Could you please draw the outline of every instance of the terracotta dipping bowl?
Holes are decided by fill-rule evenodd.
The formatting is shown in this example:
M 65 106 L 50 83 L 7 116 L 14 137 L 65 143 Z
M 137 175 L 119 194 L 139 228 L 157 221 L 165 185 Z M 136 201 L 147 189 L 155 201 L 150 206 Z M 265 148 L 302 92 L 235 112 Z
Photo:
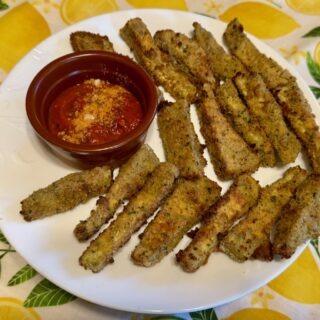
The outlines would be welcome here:
M 68 54 L 53 61 L 44 67 L 33 79 L 28 89 L 26 99 L 26 111 L 30 122 L 36 132 L 52 149 L 59 157 L 76 164 L 87 166 L 92 166 L 100 164 L 108 164 L 114 167 L 118 166 L 124 161 L 142 145 L 146 137 L 147 131 L 156 113 L 158 101 L 157 89 L 153 81 L 143 68 L 128 57 L 122 55 L 100 51 L 84 51 L 86 52 Z M 53 101 L 61 92 L 74 85 L 91 78 L 104 80 L 121 85 L 131 92 L 139 101 L 143 110 L 143 118 L 139 125 L 126 136 L 116 141 L 105 144 L 94 145 L 86 144 L 74 144 L 63 140 L 50 132 L 48 125 L 48 117 L 49 109 Z

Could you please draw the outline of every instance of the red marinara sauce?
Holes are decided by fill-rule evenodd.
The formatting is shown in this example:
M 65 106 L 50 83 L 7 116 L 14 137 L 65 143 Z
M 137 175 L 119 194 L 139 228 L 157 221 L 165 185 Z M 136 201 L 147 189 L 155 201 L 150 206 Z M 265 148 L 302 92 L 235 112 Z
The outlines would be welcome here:
M 49 111 L 49 129 L 59 138 L 72 143 L 79 144 L 102 144 L 118 140 L 136 128 L 142 120 L 143 114 L 142 108 L 140 103 L 135 96 L 122 86 L 110 83 L 106 81 L 98 79 L 90 79 L 70 87 L 61 93 L 53 102 Z

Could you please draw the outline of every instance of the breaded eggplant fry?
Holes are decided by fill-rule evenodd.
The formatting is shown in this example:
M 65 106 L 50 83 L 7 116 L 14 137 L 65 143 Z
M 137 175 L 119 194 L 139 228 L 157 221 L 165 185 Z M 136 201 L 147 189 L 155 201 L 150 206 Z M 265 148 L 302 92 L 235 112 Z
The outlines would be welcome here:
M 276 158 L 274 150 L 270 141 L 261 127 L 257 119 L 251 114 L 246 106 L 239 96 L 236 88 L 231 80 L 227 79 L 223 84 L 216 88 L 216 93 L 217 99 L 221 106 L 225 114 L 233 125 L 235 129 L 258 155 L 262 166 L 274 167 L 276 163 Z
M 112 179 L 112 174 L 111 169 L 107 166 L 103 166 L 79 172 L 72 173 L 54 182 L 45 188 L 40 189 L 34 192 L 28 197 L 21 202 L 22 209 L 21 209 L 20 213 L 26 221 L 30 221 L 39 219 L 59 213 L 65 212 L 72 209 L 78 205 L 87 201 L 92 198 L 105 193 L 111 185 Z
M 136 59 L 147 71 L 154 79 L 157 85 L 162 86 L 166 91 L 170 93 L 173 98 L 178 99 L 185 99 L 192 103 L 196 99 L 197 93 L 197 88 L 189 79 L 187 75 L 176 66 L 172 61 L 171 57 L 159 49 L 154 42 L 152 36 L 143 21 L 139 18 L 135 18 L 129 20 L 124 27 L 120 29 L 120 35 L 133 52 Z
M 228 25 L 223 35 L 223 39 L 229 50 L 235 56 L 248 68 L 253 71 L 261 74 L 269 89 L 275 89 L 280 87 L 290 81 L 295 81 L 295 78 L 291 74 L 272 59 L 261 53 L 253 44 L 244 32 L 243 27 L 237 19 L 233 19 Z
M 245 73 L 246 69 L 242 63 L 234 56 L 227 53 L 222 46 L 219 45 L 211 33 L 202 27 L 197 21 L 193 23 L 194 30 L 193 37 L 198 43 L 206 53 L 214 76 L 220 80 L 230 79 L 234 77 L 237 73 Z
M 273 259 L 272 243 L 271 242 L 269 238 L 267 239 L 265 239 L 262 243 L 254 252 L 251 257 L 253 259 L 264 261 L 272 261 Z
M 210 208 L 206 214 L 205 218 L 195 236 L 189 244 L 184 250 L 180 250 L 176 256 L 179 265 L 187 272 L 193 272 L 206 263 L 211 253 L 218 249 L 218 238 L 220 234 L 225 234 L 234 223 L 237 220 L 244 216 L 251 207 L 255 205 L 259 197 L 260 187 L 258 182 L 249 175 L 242 175 L 236 179 L 230 188 L 217 203 Z
M 298 246 L 310 239 L 320 236 L 320 175 L 315 174 L 311 174 L 298 188 L 293 199 L 288 204 L 283 211 L 275 225 L 275 230 L 273 246 L 273 252 L 283 258 L 290 258 Z
M 222 113 L 213 93 L 205 86 L 207 94 L 199 104 L 197 108 L 200 122 L 200 130 L 206 142 L 208 150 L 215 172 L 220 179 L 225 180 L 233 178 L 245 173 L 253 173 L 259 166 L 259 158 L 249 147 L 246 143 L 234 129 Z
M 146 228 L 139 243 L 133 251 L 131 256 L 135 264 L 147 267 L 149 267 L 159 262 L 165 256 L 173 250 L 187 232 L 187 231 L 201 220 L 206 210 L 217 201 L 220 195 L 221 188 L 214 182 L 205 177 L 202 177 L 194 181 L 181 179 L 173 192 L 167 199 L 162 208 Z
M 94 272 L 99 272 L 104 266 L 113 262 L 113 256 L 123 245 L 129 241 L 133 233 L 140 229 L 140 228 L 155 211 L 160 205 L 163 200 L 173 189 L 175 180 L 179 174 L 178 168 L 167 162 L 163 162 L 158 165 L 149 177 L 141 190 L 132 198 L 124 209 L 98 237 L 92 241 L 79 260 L 80 264 L 86 269 L 90 269 Z
M 155 168 L 159 164 L 159 160 L 151 148 L 147 145 L 143 145 L 126 163 L 121 166 L 119 173 L 106 195 L 99 198 L 97 202 L 96 208 L 92 210 L 89 217 L 85 220 L 79 222 L 74 231 L 76 238 L 80 241 L 86 241 L 98 231 L 102 225 L 111 219 L 119 206 L 123 201 L 131 198 L 144 184 L 148 176 Z
M 320 135 L 319 128 L 315 120 L 314 114 L 311 112 L 311 108 L 297 84 L 296 82 L 291 82 L 281 88 L 275 92 L 277 98 L 282 107 L 284 116 L 303 145 L 310 163 L 312 170 L 316 173 L 320 174 Z
M 188 102 L 184 100 L 178 100 L 173 103 L 167 102 L 163 102 L 159 111 L 157 120 L 160 135 L 163 144 L 166 160 L 174 164 L 179 168 L 181 177 L 192 179 L 199 177 L 204 174 L 204 168 L 206 164 L 206 161 L 203 156 L 203 149 L 196 134 L 190 118 L 190 106 Z
M 268 240 L 273 226 L 280 214 L 282 209 L 289 201 L 293 195 L 296 189 L 307 177 L 307 172 L 299 167 L 293 167 L 286 171 L 282 178 L 281 178 L 270 185 L 263 188 L 261 192 L 260 198 L 256 206 L 251 209 L 246 217 L 233 227 L 221 241 L 219 246 L 220 250 L 224 252 L 235 261 L 242 262 L 248 259 L 254 254 L 255 250 Z
M 77 31 L 70 34 L 70 42 L 73 49 L 76 52 L 88 50 L 101 50 L 110 52 L 114 52 L 113 44 L 112 44 L 107 36 L 103 36 L 99 34 L 95 34 L 90 32 L 84 31 Z
M 257 118 L 261 126 L 268 136 L 280 159 L 283 164 L 294 162 L 301 149 L 300 142 L 287 126 L 284 120 L 281 108 L 274 98 L 270 91 L 269 91 L 260 75 L 256 73 L 251 73 L 249 76 L 240 74 L 235 77 L 235 84 L 246 101 L 251 113 Z
M 316 122 L 310 106 L 308 102 L 305 98 L 295 79 L 288 71 L 284 69 L 273 60 L 260 52 L 258 50 L 248 38 L 243 31 L 243 27 L 237 20 L 233 20 L 228 26 L 224 35 L 224 39 L 230 51 L 238 57 L 247 67 L 256 72 L 260 73 L 267 86 L 274 95 L 281 106 L 283 114 L 290 126 L 302 143 L 304 147 L 311 166 L 315 173 L 320 173 L 320 135 L 319 128 Z
M 192 39 L 181 33 L 177 33 L 172 30 L 163 30 L 155 32 L 154 38 L 156 45 L 163 51 L 169 54 L 180 68 L 190 75 L 192 81 L 196 80 L 198 82 L 202 84 L 206 83 L 210 83 L 214 88 L 216 84 L 216 81 L 211 70 L 205 51 L 201 47 L 197 42 Z

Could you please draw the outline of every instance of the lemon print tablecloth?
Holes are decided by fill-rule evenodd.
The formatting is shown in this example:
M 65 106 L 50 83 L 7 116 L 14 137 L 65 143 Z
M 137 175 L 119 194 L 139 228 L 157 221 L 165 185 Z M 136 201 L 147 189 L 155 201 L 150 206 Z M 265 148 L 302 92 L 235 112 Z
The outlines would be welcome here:
M 65 27 L 83 19 L 103 13 L 134 8 L 166 8 L 190 11 L 208 15 L 226 22 L 238 16 L 247 31 L 264 40 L 294 65 L 307 82 L 317 99 L 320 99 L 320 0 L 277 0 L 261 1 L 205 0 L 201 1 L 181 0 L 174 1 L 164 0 L 159 1 L 131 0 L 40 0 L 22 1 L 18 0 L 2 0 L 0 4 L 0 84 L 18 61 L 32 48 L 44 39 Z M 313 240 L 298 259 L 283 273 L 264 287 L 234 302 L 216 308 L 192 313 L 158 316 L 127 313 L 100 307 L 84 301 L 69 294 L 42 277 L 20 257 L 11 246 L 0 231 L 0 320 L 45 319 L 205 319 L 253 320 L 320 319 L 320 256 L 318 239 Z

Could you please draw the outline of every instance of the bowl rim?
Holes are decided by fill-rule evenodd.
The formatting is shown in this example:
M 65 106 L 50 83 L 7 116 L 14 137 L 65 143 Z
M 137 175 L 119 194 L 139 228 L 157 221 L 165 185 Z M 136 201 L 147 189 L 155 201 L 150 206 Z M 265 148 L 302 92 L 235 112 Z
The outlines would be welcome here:
M 44 66 L 35 76 L 28 87 L 25 102 L 27 116 L 31 125 L 36 132 L 42 139 L 51 144 L 70 153 L 85 154 L 89 153 L 94 154 L 103 153 L 107 151 L 116 151 L 126 145 L 132 143 L 146 132 L 150 126 L 157 112 L 159 97 L 157 87 L 154 81 L 144 68 L 130 57 L 119 53 L 99 50 L 87 50 L 85 51 L 68 53 L 53 60 Z M 53 72 L 58 68 L 67 63 L 72 63 L 77 60 L 86 59 L 93 59 L 97 57 L 130 67 L 135 73 L 139 73 L 148 87 L 142 91 L 150 91 L 150 99 L 153 107 L 147 108 L 143 120 L 135 129 L 119 139 L 111 142 L 100 144 L 74 144 L 60 139 L 50 132 L 42 122 L 35 111 L 35 102 L 37 89 L 48 75 Z

